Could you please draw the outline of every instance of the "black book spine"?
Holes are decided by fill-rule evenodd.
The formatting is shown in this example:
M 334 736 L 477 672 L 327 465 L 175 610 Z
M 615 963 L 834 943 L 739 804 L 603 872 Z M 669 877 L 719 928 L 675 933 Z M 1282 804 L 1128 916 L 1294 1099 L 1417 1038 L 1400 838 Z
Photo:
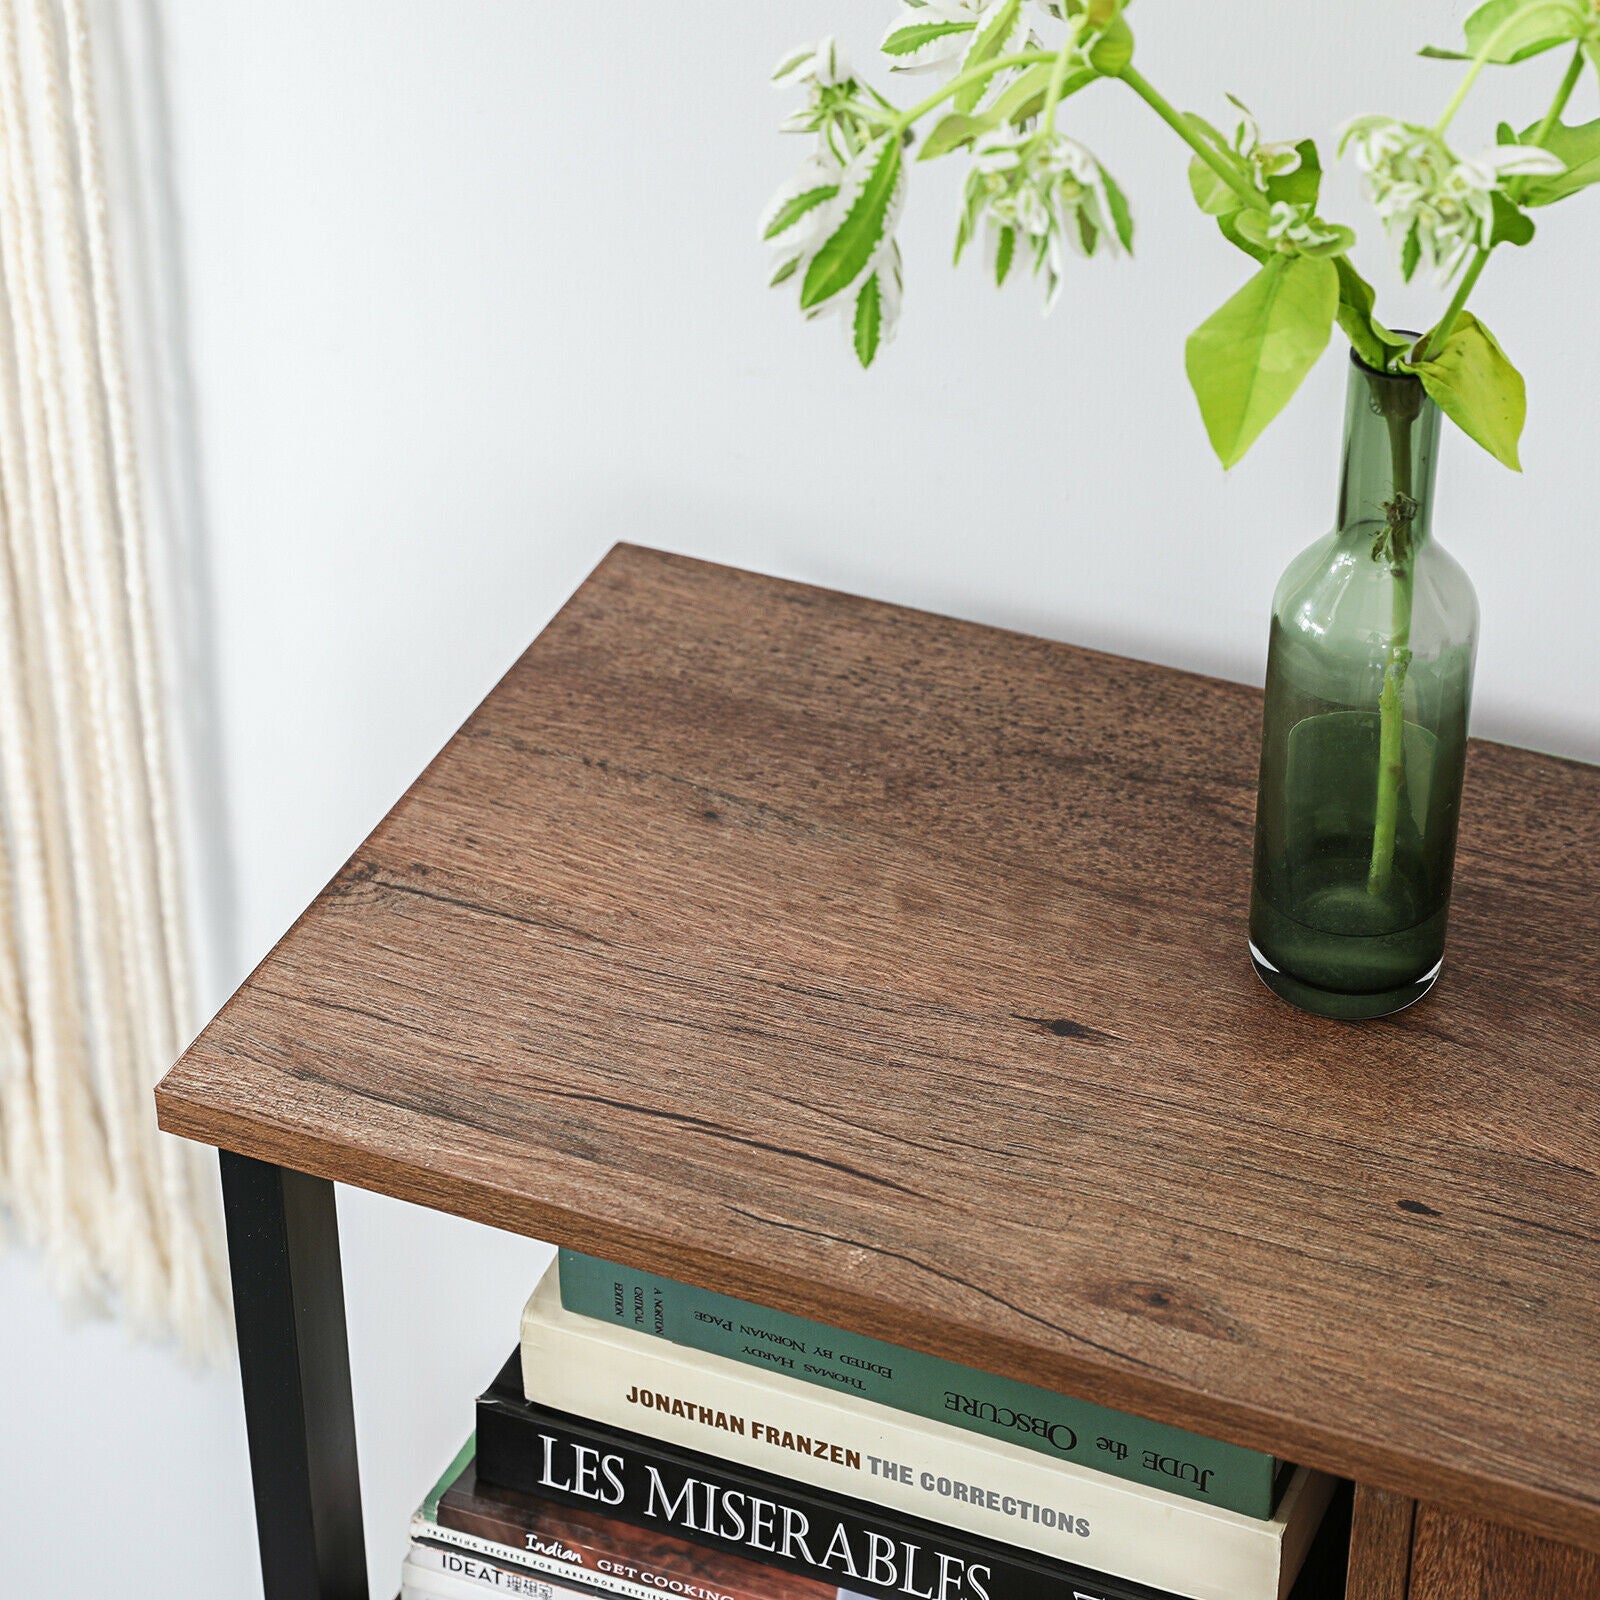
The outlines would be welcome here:
M 603 1510 L 607 1515 L 780 1567 L 856 1592 L 896 1600 L 1181 1600 L 1173 1594 L 938 1526 L 929 1522 L 535 1405 L 498 1384 L 478 1400 L 477 1469 L 482 1480 L 551 1499 Z

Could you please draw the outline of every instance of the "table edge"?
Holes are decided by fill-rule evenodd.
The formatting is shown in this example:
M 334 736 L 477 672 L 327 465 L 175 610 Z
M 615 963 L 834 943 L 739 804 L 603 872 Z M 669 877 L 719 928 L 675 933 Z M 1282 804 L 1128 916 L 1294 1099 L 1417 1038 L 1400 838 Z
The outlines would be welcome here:
M 916 1349 L 969 1365 L 980 1348 L 986 1370 L 1068 1394 L 1091 1387 L 1099 1403 L 1286 1458 L 1374 1488 L 1435 1504 L 1600 1554 L 1600 1503 L 1515 1479 L 1492 1479 L 1390 1441 L 1341 1435 L 1307 1419 L 1273 1411 L 1140 1372 L 1109 1349 L 1086 1344 L 1081 1355 L 1048 1350 L 945 1318 L 937 1325 L 943 1337 L 915 1341 Z M 819 1303 L 817 1282 L 775 1271 L 770 1263 L 746 1263 L 650 1233 L 617 1228 L 585 1213 L 449 1172 L 431 1194 L 425 1167 L 247 1118 L 184 1093 L 179 1062 L 153 1091 L 161 1131 L 558 1246 L 595 1254 L 638 1270 L 654 1271 L 893 1343 L 909 1344 L 894 1303 L 839 1288 L 829 1288 Z

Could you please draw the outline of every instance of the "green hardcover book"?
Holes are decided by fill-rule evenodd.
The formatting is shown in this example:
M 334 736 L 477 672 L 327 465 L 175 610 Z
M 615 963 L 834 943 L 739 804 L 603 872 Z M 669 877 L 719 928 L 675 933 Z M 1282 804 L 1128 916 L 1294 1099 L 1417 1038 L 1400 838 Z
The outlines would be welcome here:
M 1272 1456 L 1219 1441 L 797 1317 L 563 1249 L 558 1260 L 561 1301 L 566 1310 L 830 1389 L 842 1391 L 924 1418 L 958 1427 L 1249 1516 L 1272 1516 L 1280 1465 Z

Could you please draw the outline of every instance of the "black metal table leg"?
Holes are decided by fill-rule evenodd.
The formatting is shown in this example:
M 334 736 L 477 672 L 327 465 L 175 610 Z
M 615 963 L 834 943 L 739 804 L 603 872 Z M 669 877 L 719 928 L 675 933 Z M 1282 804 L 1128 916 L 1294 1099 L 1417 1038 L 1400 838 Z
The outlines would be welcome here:
M 220 1160 L 244 1402 L 266 1600 L 368 1600 L 349 1361 L 333 1186 L 330 1182 L 222 1150 Z

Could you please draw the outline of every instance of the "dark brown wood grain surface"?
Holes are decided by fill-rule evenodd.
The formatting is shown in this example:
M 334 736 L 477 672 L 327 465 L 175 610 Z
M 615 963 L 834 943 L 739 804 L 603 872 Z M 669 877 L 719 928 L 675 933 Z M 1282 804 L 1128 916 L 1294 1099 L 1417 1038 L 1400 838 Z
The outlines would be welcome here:
M 1520 1531 L 1424 1505 L 1418 1507 L 1409 1600 L 1600 1600 L 1600 1557 Z
M 1504 746 L 1473 745 L 1446 972 L 1430 999 L 1393 1020 L 1354 1026 L 1303 1016 L 1267 994 L 1246 963 L 1245 924 L 1260 695 L 1244 687 L 624 546 L 613 552 L 205 1032 L 157 1092 L 167 1130 L 662 1272 L 1322 1466 L 1371 1484 L 1600 1550 L 1600 771 Z
M 1357 1485 L 1354 1496 L 1345 1600 L 1407 1600 L 1416 1505 L 1414 1500 L 1365 1485 Z

